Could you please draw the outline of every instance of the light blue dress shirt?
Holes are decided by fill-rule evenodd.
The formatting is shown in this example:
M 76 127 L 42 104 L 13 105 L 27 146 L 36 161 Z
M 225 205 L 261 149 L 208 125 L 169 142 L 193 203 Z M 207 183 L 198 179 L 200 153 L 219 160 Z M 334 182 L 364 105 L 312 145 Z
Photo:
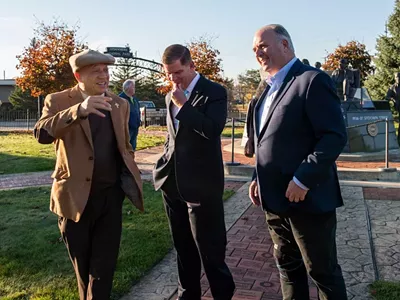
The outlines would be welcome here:
M 266 82 L 270 87 L 269 91 L 261 104 L 258 113 L 258 121 L 259 119 L 258 133 L 260 133 L 262 129 L 265 124 L 266 120 L 271 104 L 280 88 L 282 85 L 285 78 L 290 70 L 297 59 L 297 57 L 295 57 L 291 60 L 283 67 L 273 76 L 267 76 Z M 300 187 L 305 190 L 309 189 L 301 183 L 296 177 L 293 177 L 293 181 Z

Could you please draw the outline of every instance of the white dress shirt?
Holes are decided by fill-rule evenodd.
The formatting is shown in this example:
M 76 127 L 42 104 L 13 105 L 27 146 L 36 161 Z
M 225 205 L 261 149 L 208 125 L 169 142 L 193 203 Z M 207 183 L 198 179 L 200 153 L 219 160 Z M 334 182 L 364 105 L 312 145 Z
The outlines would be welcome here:
M 260 106 L 258 113 L 258 118 L 259 122 L 258 127 L 258 133 L 260 133 L 262 129 L 265 124 L 266 120 L 271 104 L 280 88 L 281 87 L 286 76 L 289 71 L 298 58 L 295 57 L 291 60 L 283 67 L 273 76 L 267 76 L 266 81 L 270 88 L 266 96 Z M 296 177 L 293 177 L 293 181 L 301 188 L 305 190 L 310 190 L 306 186 L 301 183 Z
M 200 74 L 197 72 L 196 71 L 196 75 L 188 86 L 184 92 L 187 99 L 189 99 L 194 88 L 200 78 Z M 180 108 L 176 106 L 173 102 L 171 102 L 172 106 L 171 108 L 174 125 L 175 129 L 177 129 L 178 128 L 179 120 L 176 119 L 176 117 L 180 110 Z
M 260 120 L 258 128 L 259 132 L 260 132 L 264 125 L 272 102 L 283 83 L 284 80 L 287 74 L 297 59 L 295 56 L 292 60 L 291 60 L 283 67 L 273 76 L 267 76 L 266 81 L 270 88 L 266 96 L 260 106 L 259 111 L 258 120 Z

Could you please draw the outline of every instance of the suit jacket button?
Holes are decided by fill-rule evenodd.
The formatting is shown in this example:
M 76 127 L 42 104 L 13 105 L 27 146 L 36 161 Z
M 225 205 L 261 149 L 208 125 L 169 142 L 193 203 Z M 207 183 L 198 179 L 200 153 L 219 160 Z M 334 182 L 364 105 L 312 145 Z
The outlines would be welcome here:
M 91 180 L 88 176 L 86 179 L 87 183 L 88 182 Z
M 93 156 L 89 156 L 89 160 L 93 160 L 94 159 Z

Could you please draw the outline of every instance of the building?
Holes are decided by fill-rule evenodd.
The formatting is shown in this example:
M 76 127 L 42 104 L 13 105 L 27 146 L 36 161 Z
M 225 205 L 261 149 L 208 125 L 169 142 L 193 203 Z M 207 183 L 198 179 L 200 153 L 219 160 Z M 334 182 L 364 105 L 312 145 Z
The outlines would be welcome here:
M 9 101 L 9 97 L 13 91 L 15 87 L 16 84 L 14 79 L 3 79 L 1 80 L 0 81 L 0 104 L 3 105 L 10 105 Z

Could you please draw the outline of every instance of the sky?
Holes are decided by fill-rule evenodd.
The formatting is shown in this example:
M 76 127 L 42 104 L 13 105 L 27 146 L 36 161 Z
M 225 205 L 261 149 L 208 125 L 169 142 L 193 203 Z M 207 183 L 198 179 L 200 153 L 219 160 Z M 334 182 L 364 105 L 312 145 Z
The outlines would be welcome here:
M 78 37 L 92 49 L 104 51 L 106 47 L 122 47 L 129 43 L 132 50 L 137 52 L 138 57 L 159 61 L 165 48 L 170 44 L 185 43 L 202 36 L 207 36 L 213 39 L 212 46 L 220 51 L 225 77 L 234 78 L 248 69 L 259 68 L 252 50 L 253 36 L 256 30 L 267 24 L 278 23 L 284 26 L 291 35 L 298 59 L 307 58 L 313 66 L 316 61 L 323 62 L 326 55 L 338 46 L 354 39 L 364 43 L 371 55 L 375 53 L 376 38 L 385 33 L 385 22 L 394 9 L 394 0 L 336 0 L 332 1 L 310 0 L 297 1 L 293 0 L 265 1 L 253 0 L 189 0 L 183 1 L 173 0 L 169 1 L 153 0 L 114 0 L 110 1 L 100 0 L 58 0 L 1 0 L 0 31 L 2 35 L 0 42 L 0 77 L 13 78 L 18 76 L 16 55 L 21 54 L 28 44 L 39 21 L 49 24 L 55 17 L 71 26 L 79 25 Z

